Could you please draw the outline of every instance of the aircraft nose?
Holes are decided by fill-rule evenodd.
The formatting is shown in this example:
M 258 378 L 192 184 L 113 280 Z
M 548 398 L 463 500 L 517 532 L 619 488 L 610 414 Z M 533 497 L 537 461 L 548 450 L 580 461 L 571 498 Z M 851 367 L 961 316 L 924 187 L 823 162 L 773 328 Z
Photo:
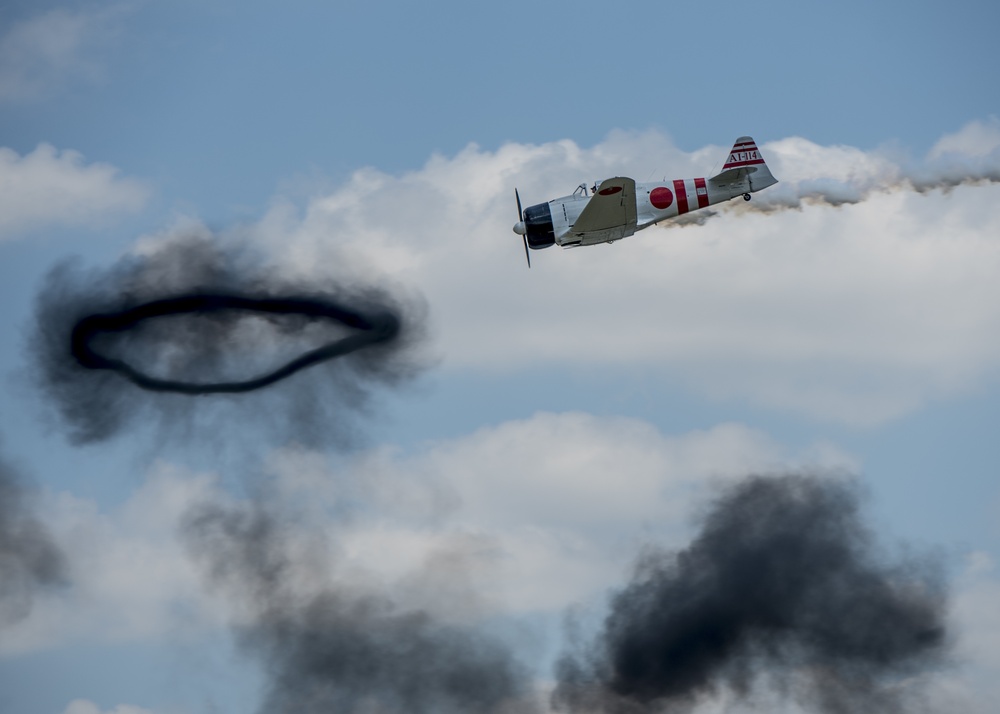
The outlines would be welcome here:
M 524 221 L 518 221 L 513 227 L 513 232 L 519 235 L 525 235 L 526 231 L 526 227 Z

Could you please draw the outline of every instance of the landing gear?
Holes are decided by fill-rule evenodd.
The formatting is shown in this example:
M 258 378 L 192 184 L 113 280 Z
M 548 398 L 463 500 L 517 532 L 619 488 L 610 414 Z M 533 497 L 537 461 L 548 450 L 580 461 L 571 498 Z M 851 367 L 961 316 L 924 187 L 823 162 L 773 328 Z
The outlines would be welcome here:
M 744 193 L 743 196 L 744 201 L 750 201 L 751 199 L 751 194 L 749 193 Z

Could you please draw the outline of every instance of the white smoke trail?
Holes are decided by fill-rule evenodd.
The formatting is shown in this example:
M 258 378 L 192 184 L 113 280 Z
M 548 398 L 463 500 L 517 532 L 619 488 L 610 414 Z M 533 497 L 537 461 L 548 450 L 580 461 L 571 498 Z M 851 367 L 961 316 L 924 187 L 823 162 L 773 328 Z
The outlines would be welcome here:
M 921 161 L 913 161 L 889 149 L 867 152 L 848 146 L 820 146 L 799 136 L 763 144 L 762 152 L 779 184 L 754 194 L 751 202 L 734 201 L 721 205 L 719 209 L 696 212 L 679 220 L 664 222 L 665 226 L 703 224 L 712 217 L 727 213 L 763 212 L 770 213 L 814 205 L 837 207 L 861 203 L 876 194 L 903 191 L 922 193 L 1000 182 L 1000 120 L 994 117 L 985 122 L 972 122 L 956 133 L 943 137 Z

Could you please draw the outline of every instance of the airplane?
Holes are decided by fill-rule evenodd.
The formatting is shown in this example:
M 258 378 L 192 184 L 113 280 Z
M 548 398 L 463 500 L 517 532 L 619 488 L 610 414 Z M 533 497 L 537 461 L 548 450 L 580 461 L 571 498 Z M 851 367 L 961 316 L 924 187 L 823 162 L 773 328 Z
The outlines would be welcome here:
M 566 248 L 614 242 L 662 221 L 741 196 L 749 202 L 752 193 L 778 183 L 771 173 L 753 139 L 747 135 L 737 139 L 720 173 L 710 178 L 678 179 L 670 182 L 638 183 L 628 177 L 617 177 L 595 182 L 588 193 L 587 184 L 580 184 L 573 194 L 528 207 L 522 211 L 520 197 L 515 187 L 519 221 L 512 227 L 515 233 L 522 236 L 529 269 L 530 257 L 529 248 L 537 250 L 556 245 Z

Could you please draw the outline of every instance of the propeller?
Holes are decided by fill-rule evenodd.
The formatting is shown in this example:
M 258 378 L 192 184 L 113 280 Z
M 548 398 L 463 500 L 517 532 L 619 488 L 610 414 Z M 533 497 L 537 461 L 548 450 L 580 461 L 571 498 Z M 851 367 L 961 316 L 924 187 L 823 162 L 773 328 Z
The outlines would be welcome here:
M 515 187 L 515 195 L 517 204 L 519 221 L 513 228 L 514 232 L 520 234 L 522 237 L 524 245 L 526 258 L 529 269 L 530 269 L 530 257 L 526 235 L 526 227 L 523 220 L 523 213 L 519 196 L 517 189 Z

